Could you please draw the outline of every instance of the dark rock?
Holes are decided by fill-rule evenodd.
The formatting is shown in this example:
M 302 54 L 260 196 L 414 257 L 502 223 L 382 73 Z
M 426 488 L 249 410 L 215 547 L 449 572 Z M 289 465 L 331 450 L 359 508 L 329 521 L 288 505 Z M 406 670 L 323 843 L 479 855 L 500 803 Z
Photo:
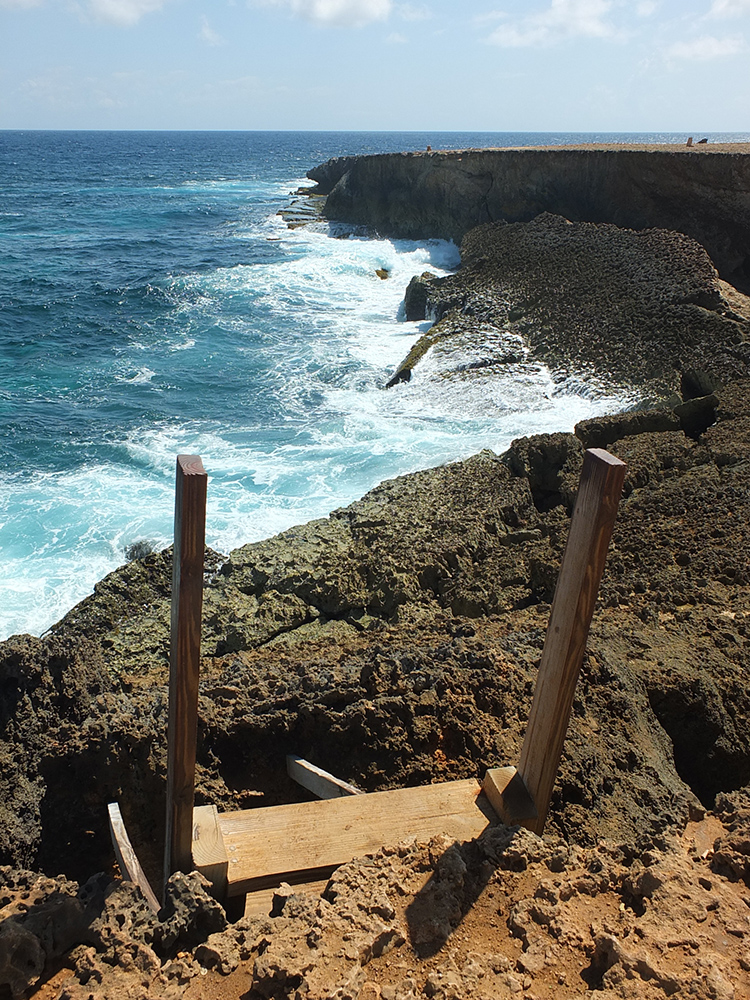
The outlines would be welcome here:
M 750 155 L 733 151 L 731 146 L 697 156 L 687 148 L 582 148 L 475 150 L 384 154 L 337 158 L 311 170 L 307 175 L 318 182 L 320 192 L 328 194 L 325 211 L 329 218 L 370 226 L 383 233 L 409 238 L 448 238 L 459 242 L 471 228 L 487 221 L 527 222 L 543 211 L 561 215 L 571 220 L 612 224 L 633 229 L 662 228 L 685 233 L 704 246 L 724 277 L 741 277 L 750 255 Z
M 638 410 L 619 414 L 593 418 L 579 422 L 575 427 L 575 434 L 580 440 L 585 448 L 606 448 L 614 442 L 630 436 L 660 432 L 680 431 L 681 427 L 680 419 L 671 408 L 662 408 L 643 411 Z
M 407 321 L 417 321 L 426 319 L 427 299 L 431 284 L 435 280 L 436 276 L 427 270 L 419 276 L 415 275 L 408 284 L 404 295 L 405 317 Z
M 680 386 L 680 392 L 684 401 L 710 395 L 720 388 L 721 384 L 711 373 L 698 369 L 686 369 L 681 373 Z
M 178 872 L 171 876 L 166 884 L 164 905 L 159 914 L 159 921 L 154 930 L 154 946 L 161 954 L 171 955 L 183 950 L 189 950 L 207 940 L 211 935 L 226 930 L 227 920 L 224 909 L 210 894 L 210 883 L 197 872 L 186 874 Z
M 412 372 L 410 368 L 403 367 L 402 366 L 386 384 L 385 388 L 391 388 L 401 383 L 406 383 L 411 380 Z
M 143 559 L 154 553 L 154 546 L 152 542 L 146 539 L 142 539 L 135 542 L 128 546 L 125 550 L 125 557 L 128 562 L 135 560 Z
M 0 986 L 9 986 L 13 998 L 25 996 L 28 989 L 38 981 L 44 969 L 46 956 L 36 936 L 14 920 L 4 920 L 0 925 Z
M 513 441 L 505 457 L 508 467 L 514 474 L 527 480 L 537 507 L 543 509 L 570 499 L 568 495 L 563 496 L 565 478 L 571 473 L 577 487 L 583 459 L 581 443 L 575 435 L 559 433 L 535 435 Z
M 94 641 L 50 638 L 40 639 L 29 636 L 15 636 L 0 645 L 0 772 L 0 863 L 30 865 L 36 862 L 43 812 L 45 806 L 46 762 L 50 733 L 60 729 L 62 719 L 70 731 L 83 726 L 97 697 L 111 686 L 98 645 Z M 64 786 L 60 789 L 67 795 L 70 790 Z M 21 738 L 21 746 L 14 742 Z
M 715 423 L 718 403 L 718 397 L 713 393 L 707 396 L 694 397 L 674 407 L 674 413 L 678 417 L 682 430 L 691 437 L 697 438 L 706 431 L 708 427 Z

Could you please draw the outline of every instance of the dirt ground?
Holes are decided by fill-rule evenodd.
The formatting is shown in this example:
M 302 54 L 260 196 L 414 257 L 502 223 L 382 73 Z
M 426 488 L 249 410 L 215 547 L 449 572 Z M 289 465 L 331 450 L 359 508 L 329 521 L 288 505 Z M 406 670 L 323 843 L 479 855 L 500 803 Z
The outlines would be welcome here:
M 743 837 L 749 834 L 747 796 L 723 815 L 688 824 L 683 834 L 640 856 L 610 841 L 585 850 L 521 831 L 494 828 L 474 843 L 459 846 L 439 837 L 424 846 L 406 842 L 340 868 L 320 895 L 299 895 L 287 886 L 276 894 L 273 918 L 246 919 L 212 934 L 199 946 L 179 951 L 180 941 L 172 944 L 173 957 L 165 962 L 153 950 L 155 934 L 146 917 L 119 930 L 111 914 L 123 905 L 115 890 L 106 902 L 95 942 L 75 948 L 59 967 L 50 968 L 32 996 L 43 1000 L 103 998 L 107 1000 L 184 997 L 193 1000 L 236 1000 L 253 997 L 335 997 L 368 1000 L 410 1000 L 414 998 L 525 998 L 529 1000 L 566 1000 L 591 994 L 606 1000 L 629 997 L 658 1000 L 667 996 L 728 999 L 750 997 L 750 890 L 731 868 L 730 827 L 744 811 Z

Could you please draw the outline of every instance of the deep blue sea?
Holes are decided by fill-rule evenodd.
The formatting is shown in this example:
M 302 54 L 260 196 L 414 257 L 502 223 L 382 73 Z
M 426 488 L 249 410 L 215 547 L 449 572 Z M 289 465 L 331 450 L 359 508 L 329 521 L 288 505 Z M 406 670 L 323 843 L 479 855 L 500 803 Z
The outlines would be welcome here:
M 453 244 L 365 238 L 322 223 L 290 230 L 278 215 L 311 167 L 335 155 L 404 150 L 604 141 L 685 141 L 685 136 L 478 133 L 64 132 L 0 131 L 0 430 L 3 452 L 0 500 L 0 639 L 18 631 L 40 634 L 90 591 L 97 580 L 122 563 L 127 546 L 143 538 L 162 548 L 172 540 L 175 454 L 199 453 L 209 474 L 207 543 L 224 552 L 348 504 L 384 478 L 466 456 L 486 446 L 501 451 L 518 435 L 562 428 L 621 403 L 589 386 L 556 383 L 539 364 L 520 364 L 504 374 L 460 386 L 425 367 L 410 383 L 385 392 L 382 387 L 427 323 L 404 322 L 399 310 L 407 281 L 426 269 L 443 274 L 458 265 L 458 251 Z M 390 279 L 379 280 L 376 268 L 390 269 Z M 748 138 L 713 135 L 711 140 Z

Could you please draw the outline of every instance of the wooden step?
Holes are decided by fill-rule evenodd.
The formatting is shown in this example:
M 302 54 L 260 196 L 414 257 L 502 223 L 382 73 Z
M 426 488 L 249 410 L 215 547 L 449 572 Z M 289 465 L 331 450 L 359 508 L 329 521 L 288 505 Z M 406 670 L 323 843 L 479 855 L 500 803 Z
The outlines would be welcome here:
M 461 843 L 478 837 L 497 817 L 476 780 L 469 779 L 431 785 L 219 814 L 217 818 L 228 860 L 227 889 L 230 897 L 277 886 L 282 880 L 294 885 L 326 878 L 340 865 L 357 857 L 377 851 L 380 847 L 414 837 L 424 840 L 443 833 Z

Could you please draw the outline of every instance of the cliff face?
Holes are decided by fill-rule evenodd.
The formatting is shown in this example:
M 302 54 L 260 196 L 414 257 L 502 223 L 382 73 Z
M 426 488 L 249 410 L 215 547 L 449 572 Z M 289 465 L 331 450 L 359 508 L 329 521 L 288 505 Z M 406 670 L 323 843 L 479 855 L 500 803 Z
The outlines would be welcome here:
M 318 182 L 320 192 L 328 195 L 325 211 L 327 218 L 372 226 L 385 233 L 406 238 L 438 237 L 459 240 L 470 228 L 488 221 L 528 221 L 545 211 L 560 215 L 572 221 L 604 222 L 631 229 L 662 228 L 686 233 L 704 246 L 723 277 L 742 285 L 750 283 L 750 148 L 729 145 L 720 147 L 638 147 L 558 147 L 391 154 L 338 158 L 310 171 L 308 177 Z

